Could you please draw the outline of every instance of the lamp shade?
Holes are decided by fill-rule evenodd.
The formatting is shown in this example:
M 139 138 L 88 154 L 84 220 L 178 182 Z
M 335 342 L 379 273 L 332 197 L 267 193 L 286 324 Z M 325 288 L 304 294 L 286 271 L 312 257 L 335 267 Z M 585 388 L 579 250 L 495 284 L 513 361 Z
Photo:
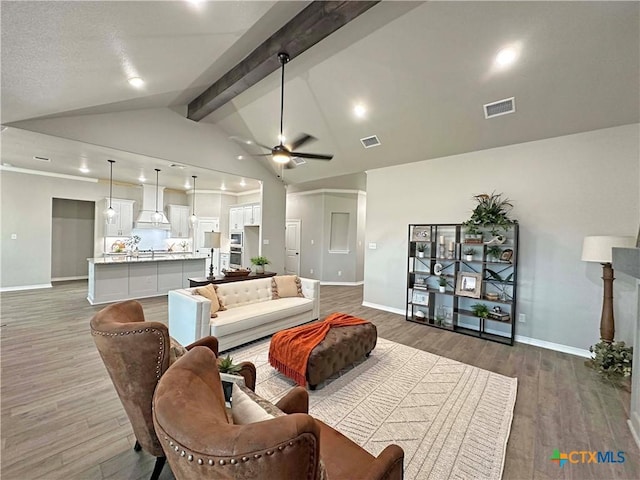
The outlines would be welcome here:
M 204 232 L 204 247 L 207 248 L 220 248 L 220 237 L 221 233 L 219 232 Z
M 582 253 L 582 261 L 596 262 L 601 263 L 612 263 L 612 247 L 633 247 L 635 243 L 635 238 L 630 236 L 588 236 L 584 238 Z

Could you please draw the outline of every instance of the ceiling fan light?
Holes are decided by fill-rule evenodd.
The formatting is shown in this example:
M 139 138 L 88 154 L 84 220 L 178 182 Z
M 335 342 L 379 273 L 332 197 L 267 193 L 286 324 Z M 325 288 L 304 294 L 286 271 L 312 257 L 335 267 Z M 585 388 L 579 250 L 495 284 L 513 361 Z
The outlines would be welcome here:
M 286 152 L 282 151 L 273 154 L 272 159 L 277 163 L 281 164 L 285 164 L 289 162 L 290 161 L 290 157 Z

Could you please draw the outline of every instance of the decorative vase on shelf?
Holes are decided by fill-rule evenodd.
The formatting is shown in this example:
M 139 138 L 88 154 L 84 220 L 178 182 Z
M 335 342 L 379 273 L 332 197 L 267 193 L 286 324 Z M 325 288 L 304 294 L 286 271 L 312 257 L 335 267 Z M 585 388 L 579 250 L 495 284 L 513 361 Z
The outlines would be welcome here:
M 444 286 L 439 286 L 439 292 L 441 293 L 445 293 L 446 291 L 446 287 Z
M 473 261 L 473 255 L 466 255 L 466 261 Z
M 255 268 L 255 273 L 258 274 L 263 274 L 265 273 L 265 269 L 264 265 L 256 265 Z

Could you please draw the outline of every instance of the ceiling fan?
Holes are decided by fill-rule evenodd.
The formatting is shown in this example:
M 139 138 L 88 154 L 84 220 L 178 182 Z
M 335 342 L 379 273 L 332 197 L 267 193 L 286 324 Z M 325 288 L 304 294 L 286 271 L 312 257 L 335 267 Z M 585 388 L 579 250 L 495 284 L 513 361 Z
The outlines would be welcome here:
M 235 136 L 230 138 L 242 144 L 254 144 L 271 151 L 271 153 L 258 155 L 254 156 L 271 156 L 273 161 L 288 169 L 295 168 L 298 164 L 292 159 L 297 158 L 319 160 L 327 161 L 332 159 L 333 155 L 298 152 L 297 149 L 308 143 L 317 139 L 311 135 L 304 133 L 287 145 L 283 144 L 283 123 L 284 101 L 284 75 L 285 65 L 290 59 L 289 55 L 285 52 L 279 52 L 278 57 L 281 67 L 281 91 L 280 114 L 280 133 L 279 137 L 280 143 L 273 147 L 269 147 L 253 140 L 245 140 Z

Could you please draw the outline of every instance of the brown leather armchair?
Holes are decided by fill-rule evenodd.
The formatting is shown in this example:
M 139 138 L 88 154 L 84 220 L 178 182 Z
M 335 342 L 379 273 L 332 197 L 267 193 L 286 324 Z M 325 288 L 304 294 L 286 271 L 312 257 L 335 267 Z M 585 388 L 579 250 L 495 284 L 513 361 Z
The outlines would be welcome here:
M 179 480 L 214 479 L 306 479 L 310 480 L 322 478 L 321 459 L 329 480 L 402 479 L 404 451 L 397 445 L 388 445 L 377 458 L 332 428 L 307 414 L 308 404 L 308 392 L 302 387 L 293 388 L 277 405 L 286 415 L 259 422 L 242 425 L 231 425 L 227 417 L 219 373 L 211 366 L 215 364 L 215 356 L 205 348 L 194 348 L 176 362 L 160 380 L 154 396 L 153 417 L 155 428 L 175 477 Z
M 165 463 L 164 453 L 154 429 L 152 417 L 152 397 L 158 381 L 169 367 L 170 338 L 167 326 L 159 322 L 146 322 L 141 304 L 134 300 L 111 304 L 99 311 L 90 321 L 92 336 L 102 359 L 130 421 L 136 438 L 135 451 L 143 449 L 157 458 L 151 480 L 157 479 Z M 206 347 L 215 360 L 218 354 L 218 340 L 210 335 L 186 347 L 187 351 L 196 346 Z M 250 389 L 255 388 L 256 371 L 254 365 L 246 361 L 242 366 L 241 375 L 245 376 L 245 382 Z M 217 371 L 215 363 L 209 367 Z

